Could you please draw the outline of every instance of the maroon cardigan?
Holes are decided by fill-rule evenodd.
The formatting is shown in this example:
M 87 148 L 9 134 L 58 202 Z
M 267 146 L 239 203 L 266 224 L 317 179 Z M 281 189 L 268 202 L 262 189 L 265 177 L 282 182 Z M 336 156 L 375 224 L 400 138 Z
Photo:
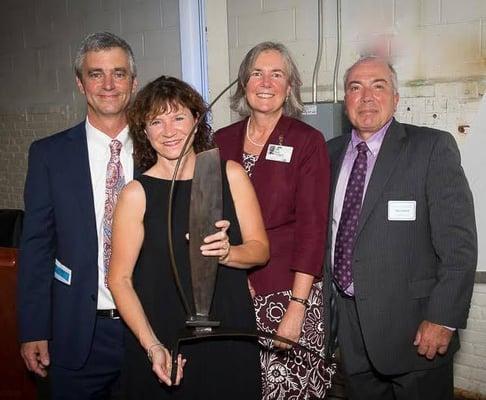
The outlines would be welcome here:
M 251 179 L 255 188 L 262 211 L 264 222 L 270 243 L 271 258 L 267 265 L 252 270 L 249 277 L 258 295 L 263 295 L 292 288 L 295 271 L 302 272 L 313 275 L 319 279 L 322 273 L 327 232 L 330 177 L 330 164 L 326 145 L 322 134 L 308 125 L 296 119 L 282 116 L 267 141 L 253 170 Z M 242 163 L 243 146 L 247 123 L 245 119 L 220 130 L 215 133 L 215 140 L 219 148 L 222 159 L 231 160 Z M 290 163 L 265 160 L 268 144 L 278 144 L 280 135 L 283 135 L 283 145 L 294 147 Z

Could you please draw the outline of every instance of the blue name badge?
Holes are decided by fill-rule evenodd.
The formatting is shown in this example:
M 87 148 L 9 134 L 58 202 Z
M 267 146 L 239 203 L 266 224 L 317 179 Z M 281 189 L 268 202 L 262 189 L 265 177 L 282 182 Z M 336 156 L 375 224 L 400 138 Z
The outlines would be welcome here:
M 72 271 L 61 263 L 60 261 L 56 259 L 55 262 L 54 278 L 63 283 L 67 285 L 71 285 L 71 281 Z

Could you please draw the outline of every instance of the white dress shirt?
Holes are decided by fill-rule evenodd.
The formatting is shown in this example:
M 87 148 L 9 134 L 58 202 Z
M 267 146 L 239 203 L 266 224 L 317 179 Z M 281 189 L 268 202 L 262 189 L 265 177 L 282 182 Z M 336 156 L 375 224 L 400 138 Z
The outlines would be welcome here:
M 98 296 L 97 309 L 116 309 L 111 293 L 105 285 L 105 275 L 103 259 L 103 242 L 102 225 L 105 203 L 105 190 L 107 165 L 110 158 L 110 143 L 113 139 L 90 124 L 88 119 L 86 119 L 87 144 L 88 150 L 91 181 L 93 193 L 97 235 L 98 243 Z M 125 184 L 133 179 L 134 164 L 133 161 L 133 144 L 128 132 L 128 125 L 116 137 L 122 144 L 120 155 L 120 159 L 123 169 L 125 180 Z

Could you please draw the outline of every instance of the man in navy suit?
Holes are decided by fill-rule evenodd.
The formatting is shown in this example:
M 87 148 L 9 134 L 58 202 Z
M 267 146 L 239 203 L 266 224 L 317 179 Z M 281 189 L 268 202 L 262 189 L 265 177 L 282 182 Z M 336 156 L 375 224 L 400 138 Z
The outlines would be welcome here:
M 369 56 L 356 62 L 345 74 L 345 101 L 347 114 L 353 126 L 353 130 L 327 143 L 332 165 L 332 193 L 328 261 L 326 283 L 333 280 L 338 314 L 338 340 L 349 400 L 453 400 L 453 356 L 459 347 L 457 328 L 465 328 L 472 294 L 477 257 L 477 240 L 472 196 L 461 165 L 459 152 L 453 137 L 448 133 L 429 128 L 398 123 L 393 117 L 399 98 L 396 73 L 386 60 Z
M 133 178 L 132 142 L 129 137 L 125 112 L 136 87 L 136 68 L 132 51 L 127 42 L 111 33 L 104 32 L 87 35 L 80 47 L 74 62 L 77 86 L 87 101 L 87 119 L 76 126 L 31 144 L 24 196 L 26 210 L 20 252 L 18 283 L 18 308 L 21 348 L 21 354 L 28 369 L 43 377 L 49 372 L 53 399 L 100 399 L 108 396 L 119 375 L 123 352 L 122 325 L 110 293 L 105 285 L 106 267 L 106 246 L 110 248 L 106 225 L 114 202 L 108 203 L 109 179 L 112 173 L 108 167 L 114 163 L 112 144 L 117 143 L 117 170 L 121 171 L 120 186 Z M 111 190 L 110 199 L 116 199 Z

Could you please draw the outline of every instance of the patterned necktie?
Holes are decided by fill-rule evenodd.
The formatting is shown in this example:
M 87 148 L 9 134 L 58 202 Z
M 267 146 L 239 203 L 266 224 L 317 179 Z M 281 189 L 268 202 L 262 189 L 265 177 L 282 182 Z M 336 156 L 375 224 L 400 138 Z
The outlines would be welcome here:
M 334 266 L 333 273 L 335 282 L 340 289 L 344 291 L 352 284 L 352 258 L 353 248 L 362 202 L 367 166 L 367 153 L 368 148 L 365 142 L 360 142 L 357 146 L 358 154 L 354 162 L 345 193 L 342 211 L 336 238 L 334 256 Z
M 123 169 L 120 160 L 120 154 L 122 143 L 116 139 L 111 141 L 110 146 L 111 155 L 107 167 L 105 193 L 105 203 L 102 228 L 103 230 L 103 256 L 105 276 L 105 286 L 107 286 L 107 277 L 109 264 L 111 256 L 111 244 L 112 226 L 113 214 L 119 193 L 125 184 Z

